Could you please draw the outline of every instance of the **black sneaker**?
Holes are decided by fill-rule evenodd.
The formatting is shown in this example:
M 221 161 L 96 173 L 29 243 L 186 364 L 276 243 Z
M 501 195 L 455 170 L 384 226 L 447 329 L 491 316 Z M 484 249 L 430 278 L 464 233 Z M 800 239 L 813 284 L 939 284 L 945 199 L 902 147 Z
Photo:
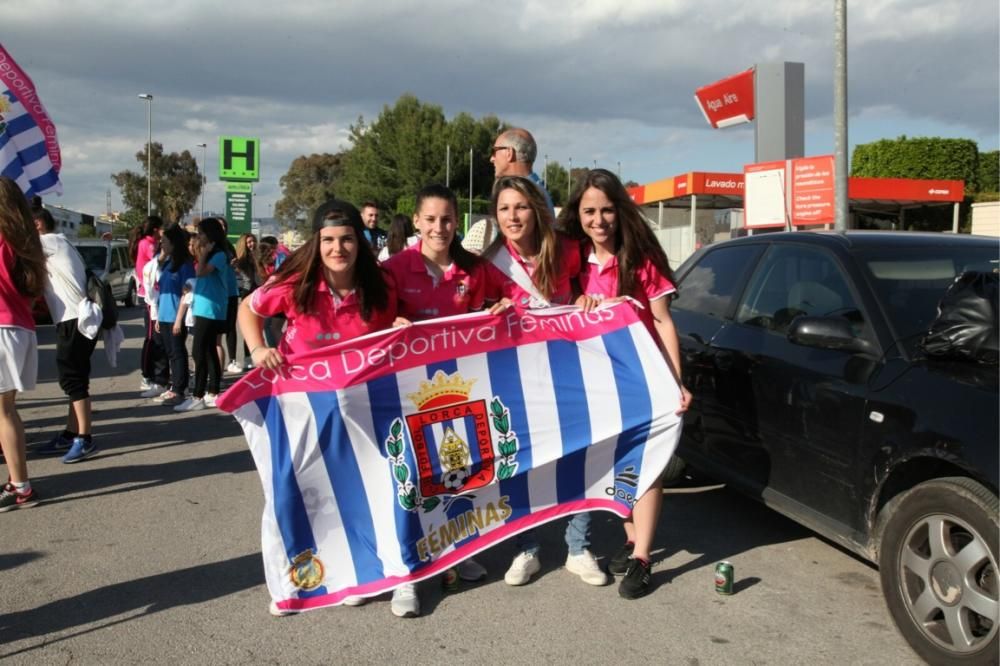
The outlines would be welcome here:
M 5 512 L 17 509 L 33 507 L 39 503 L 39 498 L 37 493 L 33 488 L 24 493 L 18 492 L 15 488 L 12 483 L 6 483 L 0 491 L 0 512 Z
M 615 576 L 620 576 L 625 575 L 632 560 L 632 554 L 634 550 L 634 543 L 628 541 L 620 549 L 610 560 L 607 566 L 608 573 Z
M 650 565 L 642 560 L 632 558 L 626 573 L 619 586 L 619 594 L 622 598 L 629 599 L 636 599 L 646 595 L 650 590 Z

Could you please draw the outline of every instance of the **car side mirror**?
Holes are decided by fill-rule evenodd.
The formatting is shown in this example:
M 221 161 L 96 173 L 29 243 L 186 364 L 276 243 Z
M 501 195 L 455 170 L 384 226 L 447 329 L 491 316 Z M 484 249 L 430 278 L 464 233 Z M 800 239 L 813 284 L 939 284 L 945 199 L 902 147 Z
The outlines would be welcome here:
M 794 344 L 825 349 L 845 351 L 858 354 L 875 355 L 876 351 L 874 345 L 867 340 L 857 335 L 853 329 L 850 321 L 841 317 L 798 316 L 792 321 L 787 333 L 788 340 Z

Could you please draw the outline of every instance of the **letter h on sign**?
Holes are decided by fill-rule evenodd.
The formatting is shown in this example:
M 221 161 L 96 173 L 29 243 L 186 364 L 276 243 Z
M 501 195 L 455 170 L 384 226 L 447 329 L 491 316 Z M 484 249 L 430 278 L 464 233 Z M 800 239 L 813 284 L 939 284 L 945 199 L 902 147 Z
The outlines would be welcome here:
M 219 179 L 225 181 L 248 181 L 255 182 L 259 181 L 260 145 L 259 139 L 250 137 L 224 136 L 219 138 Z

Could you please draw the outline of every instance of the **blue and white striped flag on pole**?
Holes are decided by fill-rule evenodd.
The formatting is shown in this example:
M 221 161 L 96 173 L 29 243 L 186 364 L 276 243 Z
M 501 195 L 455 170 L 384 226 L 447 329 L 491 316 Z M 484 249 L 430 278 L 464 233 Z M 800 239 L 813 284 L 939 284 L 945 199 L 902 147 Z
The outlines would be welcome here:
M 624 517 L 665 468 L 680 435 L 679 390 L 656 343 L 629 304 L 623 303 L 587 314 L 571 306 L 527 313 L 479 314 L 439 319 L 377 333 L 296 357 L 276 371 L 259 369 L 247 375 L 218 399 L 219 408 L 233 413 L 243 427 L 264 487 L 262 547 L 268 589 L 279 609 L 297 611 L 338 604 L 350 595 L 375 596 L 403 583 L 426 579 L 511 536 L 557 518 L 582 511 L 608 510 Z
M 27 197 L 50 194 L 63 194 L 59 176 L 61 161 L 56 129 L 39 98 L 33 82 L 21 69 L 2 45 L 0 45 L 0 174 L 15 180 Z

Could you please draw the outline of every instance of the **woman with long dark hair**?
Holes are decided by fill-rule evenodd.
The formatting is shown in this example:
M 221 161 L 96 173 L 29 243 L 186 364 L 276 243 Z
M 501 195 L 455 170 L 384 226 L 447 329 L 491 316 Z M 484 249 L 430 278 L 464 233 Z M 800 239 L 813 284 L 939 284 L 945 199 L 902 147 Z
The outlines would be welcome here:
M 232 269 L 229 256 L 226 251 L 227 245 L 223 222 L 219 218 L 209 217 L 198 222 L 197 243 L 198 253 L 192 310 L 194 315 L 194 335 L 192 349 L 195 366 L 195 384 L 190 398 L 173 408 L 179 412 L 200 410 L 206 407 L 213 407 L 221 385 L 221 363 L 216 347 L 219 337 L 225 332 Z
M 178 315 L 185 284 L 196 276 L 193 261 L 188 248 L 188 234 L 179 224 L 171 224 L 163 230 L 161 238 L 161 264 L 156 329 L 169 360 L 170 374 L 170 386 L 153 400 L 171 406 L 175 406 L 184 401 L 189 382 L 188 363 L 188 354 L 186 345 L 187 333 L 183 318 Z
M 289 256 L 266 283 L 243 301 L 239 309 L 238 322 L 255 367 L 275 368 L 284 363 L 286 355 L 326 346 L 390 327 L 396 316 L 396 297 L 367 242 L 363 241 L 363 226 L 359 212 L 352 204 L 338 200 L 329 200 L 318 208 L 313 219 L 313 233 L 309 240 Z M 265 319 L 284 312 L 288 321 L 286 333 L 274 347 L 266 344 L 262 330 Z
M 7 466 L 8 480 L 0 490 L 0 512 L 35 506 L 40 501 L 28 478 L 24 427 L 16 408 L 16 396 L 19 391 L 33 390 L 37 379 L 38 359 L 37 341 L 31 308 L 33 299 L 43 295 L 47 274 L 42 247 L 26 199 L 16 182 L 6 177 L 0 177 L 0 446 Z
M 408 216 L 401 214 L 397 214 L 393 216 L 388 232 L 386 245 L 379 252 L 378 258 L 380 262 L 384 261 L 412 245 L 416 243 L 419 239 L 414 234 L 414 228 L 411 220 Z
M 156 320 L 152 315 L 152 304 L 146 297 L 152 298 L 152 294 L 147 294 L 147 278 L 156 278 L 151 273 L 155 265 L 154 261 L 159 251 L 159 240 L 163 226 L 163 221 L 159 216 L 151 215 L 144 219 L 143 223 L 134 229 L 130 238 L 129 251 L 134 264 L 138 295 L 144 302 L 144 338 L 140 356 L 140 369 L 142 378 L 140 386 L 142 397 L 155 397 L 167 389 L 166 384 L 169 376 L 167 356 L 155 331 Z
M 567 233 L 580 241 L 584 268 L 580 276 L 581 290 L 595 300 L 633 298 L 640 304 L 639 315 L 663 353 L 671 372 L 681 389 L 680 413 L 688 409 L 692 395 L 681 383 L 681 361 L 679 341 L 669 311 L 670 302 L 676 290 L 666 254 L 636 205 L 616 176 L 603 168 L 590 171 L 561 212 L 560 222 Z M 623 575 L 618 594 L 627 599 L 639 598 L 650 590 L 650 551 L 662 501 L 661 487 L 658 480 L 636 503 L 631 517 L 625 521 L 626 542 L 608 564 L 609 573 Z
M 257 237 L 250 233 L 243 233 L 237 241 L 235 248 L 235 257 L 233 264 L 238 286 L 238 296 L 241 302 L 258 288 L 262 282 L 259 270 L 257 252 Z M 244 362 L 242 366 L 242 370 L 250 370 L 253 366 L 248 347 L 244 338 L 243 345 Z M 234 372 L 239 370 L 238 362 L 233 354 L 229 369 Z

